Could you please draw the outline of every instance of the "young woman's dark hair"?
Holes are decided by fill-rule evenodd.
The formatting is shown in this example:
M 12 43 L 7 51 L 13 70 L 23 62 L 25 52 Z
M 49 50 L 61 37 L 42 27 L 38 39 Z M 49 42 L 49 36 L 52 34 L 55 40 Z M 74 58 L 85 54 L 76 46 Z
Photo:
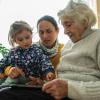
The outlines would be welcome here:
M 58 25 L 55 19 L 54 18 L 54 17 L 47 15 L 46 15 L 42 17 L 38 20 L 37 25 L 38 28 L 38 24 L 42 21 L 45 20 L 46 21 L 50 21 L 48 22 L 52 23 L 56 30 L 58 29 Z

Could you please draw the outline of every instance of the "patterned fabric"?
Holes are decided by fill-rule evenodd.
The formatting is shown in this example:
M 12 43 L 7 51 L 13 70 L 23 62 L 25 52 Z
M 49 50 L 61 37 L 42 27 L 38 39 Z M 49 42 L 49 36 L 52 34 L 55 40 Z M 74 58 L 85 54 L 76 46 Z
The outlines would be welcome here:
M 0 62 L 0 72 L 3 73 L 6 66 L 15 66 L 13 67 L 17 66 L 22 69 L 23 69 L 24 73 L 25 71 L 26 76 L 33 75 L 37 77 L 39 77 L 41 75 L 48 73 L 50 71 L 52 71 L 53 73 L 54 70 L 52 65 L 48 57 L 45 55 L 44 54 L 42 51 L 37 45 L 33 44 L 30 48 L 27 49 L 23 49 L 19 47 L 12 49 L 7 56 L 3 58 Z
M 50 59 L 52 64 L 56 70 L 58 64 L 59 64 L 61 56 L 61 51 L 64 46 L 64 44 L 62 44 L 57 41 L 55 46 L 53 48 L 49 49 L 47 49 L 47 48 L 43 46 L 44 45 L 40 43 L 40 41 L 35 44 L 38 46 L 43 50 L 44 54 L 47 54 L 45 55 L 49 56 Z
M 39 41 L 38 44 L 42 49 L 45 53 L 47 55 L 50 57 L 51 57 L 55 56 L 58 52 L 58 50 L 59 44 L 57 40 L 54 47 L 49 49 L 47 48 Z

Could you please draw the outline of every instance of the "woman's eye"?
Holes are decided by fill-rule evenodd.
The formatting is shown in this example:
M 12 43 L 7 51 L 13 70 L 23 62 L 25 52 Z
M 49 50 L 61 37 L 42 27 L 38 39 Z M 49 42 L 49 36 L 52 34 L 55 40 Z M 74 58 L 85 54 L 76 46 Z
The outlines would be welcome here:
M 67 28 L 71 27 L 74 22 L 66 22 L 62 25 L 66 28 Z
M 39 34 L 43 34 L 45 32 L 43 31 L 39 31 Z
M 52 31 L 48 29 L 47 31 L 46 29 L 47 33 L 51 33 Z
M 65 26 L 68 27 L 69 27 L 73 24 L 69 24 L 67 25 Z

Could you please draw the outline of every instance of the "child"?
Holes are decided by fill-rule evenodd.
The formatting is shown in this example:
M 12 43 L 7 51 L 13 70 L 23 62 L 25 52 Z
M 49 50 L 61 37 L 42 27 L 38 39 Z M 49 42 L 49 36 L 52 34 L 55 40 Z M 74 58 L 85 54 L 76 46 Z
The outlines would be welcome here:
M 32 30 L 30 26 L 30 25 L 23 21 L 16 21 L 11 25 L 8 37 L 9 42 L 14 48 L 9 52 L 7 56 L 3 58 L 0 62 L 0 72 L 1 84 L 10 84 L 15 83 L 22 84 L 27 82 L 27 78 L 30 76 L 39 77 L 39 78 L 44 77 L 47 81 L 55 78 L 54 69 L 48 57 L 42 52 L 41 48 L 39 48 L 36 44 L 32 44 Z M 5 71 L 5 75 L 4 73 Z M 8 66 L 10 67 L 7 67 Z

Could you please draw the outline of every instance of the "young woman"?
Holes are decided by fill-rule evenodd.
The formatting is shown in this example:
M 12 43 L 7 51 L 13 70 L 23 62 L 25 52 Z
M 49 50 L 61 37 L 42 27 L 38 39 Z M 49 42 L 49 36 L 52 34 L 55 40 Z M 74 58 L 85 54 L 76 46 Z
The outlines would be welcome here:
M 59 64 L 61 56 L 61 51 L 64 46 L 64 44 L 60 43 L 59 44 L 58 37 L 59 33 L 59 29 L 58 25 L 56 21 L 52 16 L 46 15 L 42 17 L 38 20 L 37 25 L 37 30 L 40 38 L 39 42 L 36 43 L 36 45 L 38 45 L 43 51 L 45 55 L 49 56 L 50 60 L 51 60 L 52 64 L 54 67 L 56 74 L 57 76 L 57 65 Z M 37 78 L 32 77 L 34 78 L 31 77 L 32 83 L 37 80 L 35 79 Z M 38 82 L 39 82 L 38 78 L 37 81 Z M 31 85 L 31 82 L 30 83 Z
M 52 16 L 46 15 L 42 17 L 38 20 L 37 25 L 37 29 L 39 34 L 40 40 L 37 44 L 38 44 L 46 55 L 48 55 L 52 63 L 55 68 L 55 71 L 60 60 L 61 55 L 61 51 L 64 45 L 65 44 L 59 43 L 58 38 L 59 32 L 59 28 L 56 21 Z

